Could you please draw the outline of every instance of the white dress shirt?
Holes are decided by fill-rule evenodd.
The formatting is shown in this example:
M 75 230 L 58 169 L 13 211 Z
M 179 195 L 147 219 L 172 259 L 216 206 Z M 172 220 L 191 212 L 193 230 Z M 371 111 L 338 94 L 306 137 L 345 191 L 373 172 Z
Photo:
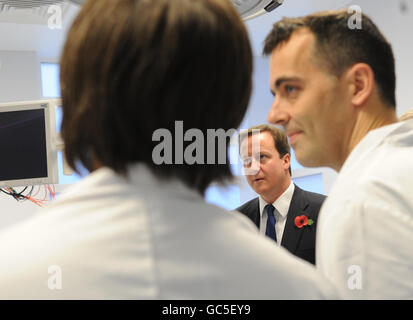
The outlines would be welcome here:
M 340 292 L 345 298 L 378 299 L 413 299 L 413 131 L 413 120 L 382 127 L 372 131 L 357 145 L 345 162 L 329 195 L 322 207 L 319 217 L 316 242 L 317 268 L 339 288 Z
M 288 212 L 293 195 L 295 188 L 294 184 L 292 180 L 289 186 L 280 197 L 277 198 L 272 204 L 275 208 L 274 212 L 274 216 L 276 221 L 275 228 L 276 229 L 277 245 L 281 247 L 282 238 L 285 227 Z M 266 235 L 266 227 L 268 215 L 266 209 L 265 211 L 265 206 L 269 204 L 259 195 L 260 218 L 261 216 L 260 226 L 260 230 L 261 234 Z
M 315 299 L 336 297 L 333 289 L 316 271 L 311 265 L 299 260 L 282 248 L 273 245 L 273 241 L 260 236 L 254 224 L 240 213 L 232 213 L 204 202 L 201 196 L 176 179 L 158 180 L 143 164 L 130 167 L 127 179 L 106 168 L 99 169 L 83 180 L 66 190 L 54 204 L 34 218 L 5 230 L 0 235 L 0 299 Z

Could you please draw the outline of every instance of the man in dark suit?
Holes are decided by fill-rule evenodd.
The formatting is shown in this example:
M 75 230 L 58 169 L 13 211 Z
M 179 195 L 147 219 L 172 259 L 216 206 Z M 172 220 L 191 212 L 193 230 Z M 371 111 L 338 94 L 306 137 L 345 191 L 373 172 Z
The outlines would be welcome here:
M 317 218 L 322 204 L 326 197 L 323 195 L 303 190 L 294 184 L 291 179 L 290 156 L 290 148 L 286 135 L 278 128 L 268 125 L 259 125 L 242 132 L 240 136 L 240 153 L 244 166 L 248 183 L 259 196 L 236 209 L 248 217 L 255 223 L 262 233 L 266 235 L 295 255 L 315 265 L 315 246 Z

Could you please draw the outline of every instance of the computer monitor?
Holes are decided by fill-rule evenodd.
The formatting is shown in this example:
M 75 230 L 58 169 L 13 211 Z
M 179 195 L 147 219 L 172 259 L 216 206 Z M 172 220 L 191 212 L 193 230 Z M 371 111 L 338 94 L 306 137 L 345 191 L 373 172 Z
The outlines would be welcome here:
M 37 185 L 44 184 L 53 184 L 58 183 L 57 158 L 57 146 L 61 143 L 55 128 L 55 112 L 56 106 L 60 104 L 60 99 L 5 103 L 0 104 L 0 188 Z

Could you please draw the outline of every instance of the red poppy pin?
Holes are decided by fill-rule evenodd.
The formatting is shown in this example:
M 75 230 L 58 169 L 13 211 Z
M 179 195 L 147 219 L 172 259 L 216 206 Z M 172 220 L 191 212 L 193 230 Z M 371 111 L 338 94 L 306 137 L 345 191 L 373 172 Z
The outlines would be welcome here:
M 309 226 L 310 226 L 315 222 L 311 219 L 310 219 L 305 215 L 301 215 L 296 217 L 294 222 L 296 227 L 301 228 L 308 225 Z

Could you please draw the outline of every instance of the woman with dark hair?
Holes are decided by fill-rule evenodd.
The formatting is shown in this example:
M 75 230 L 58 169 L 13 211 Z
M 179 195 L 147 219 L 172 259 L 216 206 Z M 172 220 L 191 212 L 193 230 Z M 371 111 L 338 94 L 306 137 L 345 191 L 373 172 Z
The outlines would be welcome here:
M 198 151 L 209 160 L 190 163 L 181 155 L 193 140 L 175 133 L 180 124 L 205 136 L 210 129 L 227 131 L 238 127 L 245 114 L 251 90 L 252 54 L 246 30 L 235 9 L 228 0 L 101 0 L 87 2 L 71 27 L 61 59 L 61 87 L 63 110 L 62 132 L 68 163 L 75 169 L 79 162 L 92 172 L 89 176 L 69 189 L 42 215 L 0 235 L 1 273 L 0 298 L 157 299 L 321 298 L 329 295 L 330 287 L 319 278 L 314 269 L 260 236 L 252 223 L 240 215 L 232 214 L 204 202 L 203 195 L 211 181 L 224 182 L 231 178 L 229 161 L 218 161 L 220 148 L 203 145 L 198 134 Z M 156 134 L 163 130 L 163 140 Z M 163 151 L 156 155 L 161 143 Z M 169 138 L 164 132 L 173 132 Z

